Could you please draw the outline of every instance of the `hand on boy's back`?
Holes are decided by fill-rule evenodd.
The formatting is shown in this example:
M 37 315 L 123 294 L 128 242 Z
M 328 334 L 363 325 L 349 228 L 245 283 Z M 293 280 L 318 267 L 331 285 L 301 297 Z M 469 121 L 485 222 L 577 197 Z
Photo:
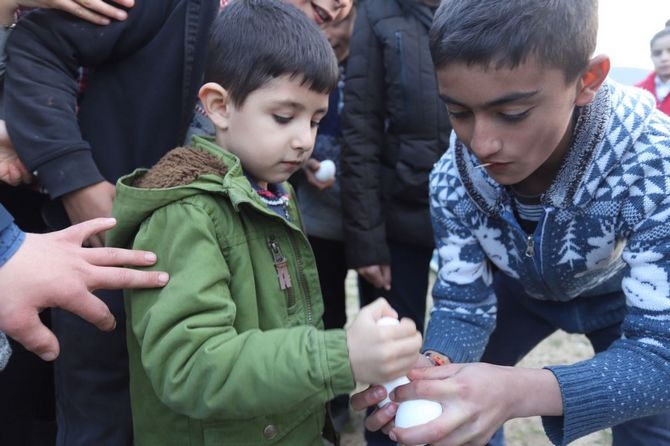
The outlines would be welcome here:
M 403 318 L 398 325 L 390 326 L 378 326 L 377 321 L 383 317 L 397 318 L 397 314 L 384 298 L 380 298 L 372 303 L 362 308 L 347 331 L 347 343 L 350 361 L 355 380 L 360 383 L 377 383 L 386 382 L 406 374 L 414 365 L 419 358 L 419 352 L 422 342 L 422 337 L 415 324 L 411 319 Z

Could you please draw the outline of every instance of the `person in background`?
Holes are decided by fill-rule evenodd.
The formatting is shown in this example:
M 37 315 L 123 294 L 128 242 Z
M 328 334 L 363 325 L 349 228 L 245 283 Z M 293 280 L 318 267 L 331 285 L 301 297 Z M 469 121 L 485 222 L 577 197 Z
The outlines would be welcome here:
M 565 445 L 592 432 L 611 427 L 614 446 L 667 446 L 670 442 L 670 169 L 670 118 L 658 110 L 652 97 L 638 88 L 623 86 L 607 79 L 611 62 L 606 55 L 595 55 L 598 14 L 598 0 L 506 0 L 503 8 L 498 0 L 442 0 L 431 29 L 431 52 L 437 73 L 440 95 L 447 108 L 454 131 L 453 144 L 431 172 L 431 210 L 441 266 L 433 290 L 434 304 L 423 345 L 424 365 L 409 372 L 410 384 L 396 389 L 391 403 L 365 421 L 370 428 L 381 428 L 392 419 L 398 402 L 419 397 L 442 402 L 443 415 L 423 426 L 410 429 L 384 427 L 399 444 L 485 444 L 507 419 L 541 415 L 545 432 L 552 444 Z M 549 364 L 542 368 L 515 368 L 516 362 L 557 329 L 585 335 L 593 346 L 595 356 L 573 364 Z M 351 399 L 354 408 L 376 403 L 386 392 L 378 386 Z
M 336 88 L 330 93 L 328 111 L 320 122 L 313 153 L 302 170 L 292 177 L 291 181 L 296 187 L 297 200 L 301 213 L 308 239 L 313 250 L 324 302 L 324 328 L 344 328 L 347 320 L 346 307 L 346 288 L 345 284 L 348 271 L 343 238 L 339 172 L 339 164 L 342 142 L 340 116 L 343 104 L 343 93 L 346 61 L 348 56 L 356 9 L 355 3 L 349 14 L 342 19 L 325 24 L 322 28 L 335 53 L 339 66 L 340 77 Z M 339 432 L 349 419 L 349 394 L 335 396 L 330 405 L 335 429 Z M 327 181 L 320 181 L 314 175 L 323 160 L 331 160 L 335 166 L 335 177 Z
M 352 391 L 357 382 L 381 382 L 404 374 L 418 358 L 421 337 L 414 323 L 406 318 L 395 327 L 378 327 L 378 318 L 398 315 L 382 298 L 362 310 L 348 329 L 323 330 L 323 305 L 315 263 L 288 178 L 301 168 L 313 150 L 318 125 L 328 110 L 328 96 L 340 79 L 336 58 L 322 31 L 298 9 L 280 0 L 233 0 L 223 9 L 213 25 L 204 80 L 198 96 L 217 132 L 214 139 L 195 137 L 191 147 L 181 147 L 167 153 L 151 170 L 141 169 L 119 179 L 113 213 L 121 222 L 108 236 L 110 245 L 140 249 L 154 247 L 159 259 L 155 267 L 169 270 L 172 278 L 162 292 L 127 290 L 126 305 L 135 445 L 179 444 L 321 445 L 326 403 L 334 396 Z
M 652 93 L 656 100 L 657 107 L 666 114 L 670 116 L 670 27 L 667 26 L 655 34 L 650 41 L 651 59 L 654 65 L 654 71 L 643 80 L 635 85 Z
M 431 258 L 434 246 L 428 203 L 428 179 L 430 170 L 447 148 L 451 128 L 444 106 L 439 99 L 434 71 L 429 51 L 428 32 L 438 1 L 422 0 L 364 0 L 358 7 L 347 66 L 342 116 L 341 193 L 344 235 L 348 267 L 356 269 L 360 277 L 359 284 L 362 305 L 379 296 L 385 296 L 402 317 L 410 317 L 423 331 L 425 318 Z M 382 434 L 366 432 L 368 445 L 390 444 L 388 438 Z
M 353 4 L 353 0 L 283 0 L 302 11 L 320 27 L 323 29 L 333 22 L 341 22 L 343 18 L 348 16 Z M 190 145 L 193 136 L 213 136 L 215 133 L 215 127 L 208 118 L 202 104 L 198 102 L 195 106 L 192 119 L 184 141 L 184 145 Z M 228 1 L 221 1 L 221 8 L 224 8 Z
M 10 34 L 6 48 L 8 58 L 5 82 L 5 117 L 10 138 L 22 162 L 48 196 L 40 213 L 45 218 L 47 230 L 55 230 L 96 217 L 110 217 L 115 180 L 139 166 L 149 166 L 182 141 L 191 116 L 201 79 L 209 27 L 219 8 L 219 0 L 181 0 L 147 1 L 137 1 L 130 10 L 117 4 L 128 15 L 124 21 L 114 21 L 105 27 L 51 10 L 38 9 L 23 14 Z M 95 293 L 107 304 L 117 320 L 118 328 L 110 333 L 102 332 L 74 315 L 57 309 L 52 310 L 52 327 L 62 346 L 55 368 L 57 436 L 56 444 L 60 446 L 129 446 L 133 444 L 128 384 L 128 372 L 123 306 L 120 291 L 99 290 Z M 103 246 L 104 232 L 92 235 L 87 244 L 97 247 Z M 86 67 L 83 88 L 80 82 L 81 67 Z
M 4 395 L 0 408 L 0 419 L 4 420 L 4 426 L 0 433 L 0 444 L 23 445 L 53 445 L 56 434 L 53 363 L 42 361 L 10 337 L 9 342 L 13 351 L 12 359 L 0 377 L 0 394 Z M 4 112 L 0 112 L 0 183 L 0 201 L 14 217 L 19 227 L 28 232 L 42 233 L 47 230 L 41 215 L 41 208 L 47 199 L 39 190 L 33 176 L 25 167 L 18 157 L 6 131 Z M 127 18 L 126 8 L 132 6 L 133 0 L 122 0 L 111 2 L 100 0 L 91 0 L 84 3 L 71 0 L 1 0 L 0 8 L 0 86 L 4 81 L 6 60 L 5 47 L 6 40 L 13 31 L 15 22 L 27 9 L 39 7 L 59 9 L 100 25 L 104 25 Z M 51 327 L 51 311 L 47 309 L 38 315 L 47 327 Z M 0 102 L 3 102 L 2 95 L 0 87 Z

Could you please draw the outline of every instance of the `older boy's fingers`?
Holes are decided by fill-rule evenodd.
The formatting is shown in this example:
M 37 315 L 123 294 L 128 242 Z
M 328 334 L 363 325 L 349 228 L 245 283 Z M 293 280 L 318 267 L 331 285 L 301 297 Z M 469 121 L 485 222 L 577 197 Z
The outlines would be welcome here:
M 397 403 L 392 402 L 387 404 L 383 407 L 376 410 L 366 418 L 364 423 L 366 428 L 370 431 L 376 431 L 381 430 L 388 432 L 393 426 L 393 421 L 399 406 Z
M 160 271 L 142 271 L 130 268 L 116 267 L 104 266 L 106 267 L 96 267 L 86 278 L 89 290 L 104 289 L 146 288 L 155 288 L 164 286 L 169 281 L 169 277 L 168 273 Z
M 15 325 L 21 328 L 16 330 L 9 328 L 6 330 L 6 334 L 22 345 L 28 350 L 40 356 L 43 360 L 50 361 L 55 360 L 59 354 L 59 345 L 56 337 L 41 321 L 37 312 L 31 314 L 25 319 Z
M 375 406 L 386 398 L 387 393 L 384 387 L 380 385 L 373 385 L 362 391 L 353 394 L 350 399 L 350 404 L 354 410 L 359 411 L 370 407 Z

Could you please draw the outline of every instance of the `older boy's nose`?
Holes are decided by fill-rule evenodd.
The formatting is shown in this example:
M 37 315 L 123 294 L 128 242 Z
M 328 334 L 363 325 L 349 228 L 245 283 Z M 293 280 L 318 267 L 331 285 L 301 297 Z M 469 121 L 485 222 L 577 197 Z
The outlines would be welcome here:
M 480 159 L 486 159 L 501 150 L 502 146 L 502 142 L 493 128 L 485 123 L 481 122 L 474 125 L 470 141 L 470 148 L 475 155 Z

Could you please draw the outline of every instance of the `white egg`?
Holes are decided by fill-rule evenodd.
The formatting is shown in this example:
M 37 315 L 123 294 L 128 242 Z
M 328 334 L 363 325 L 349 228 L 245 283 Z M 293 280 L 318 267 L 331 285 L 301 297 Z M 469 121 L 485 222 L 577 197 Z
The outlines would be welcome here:
M 429 400 L 420 399 L 402 402 L 399 406 L 395 418 L 395 426 L 402 428 L 408 428 L 427 423 L 437 418 L 442 414 L 442 407 L 439 403 Z
M 335 173 L 336 169 L 335 164 L 332 160 L 324 160 L 320 162 L 320 166 L 318 170 L 314 174 L 316 179 L 321 182 L 326 182 L 330 180 L 335 177 Z

